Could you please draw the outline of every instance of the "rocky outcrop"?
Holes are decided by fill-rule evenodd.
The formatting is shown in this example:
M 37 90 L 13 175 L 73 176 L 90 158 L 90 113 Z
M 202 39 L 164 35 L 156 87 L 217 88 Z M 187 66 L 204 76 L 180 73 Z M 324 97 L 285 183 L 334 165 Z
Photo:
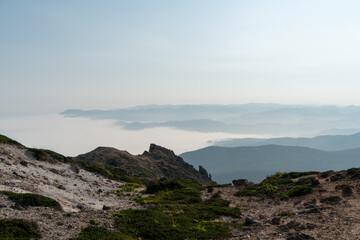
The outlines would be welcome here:
M 123 151 L 113 148 L 103 147 L 99 147 L 89 153 L 83 154 L 73 158 L 73 161 L 90 163 L 105 167 L 119 168 L 127 174 L 146 179 L 154 179 L 166 177 L 170 179 L 175 178 L 191 179 L 203 184 L 212 184 L 214 183 L 205 169 L 201 167 L 198 172 L 192 165 L 187 163 L 180 157 L 175 154 L 172 150 L 159 146 L 155 144 L 151 144 L 149 150 L 140 155 L 133 155 L 125 151 Z

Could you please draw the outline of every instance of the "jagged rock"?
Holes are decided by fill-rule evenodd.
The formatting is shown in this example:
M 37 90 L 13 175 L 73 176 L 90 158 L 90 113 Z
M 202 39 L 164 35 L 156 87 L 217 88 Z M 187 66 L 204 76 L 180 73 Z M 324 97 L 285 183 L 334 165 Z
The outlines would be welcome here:
M 103 210 L 110 210 L 111 208 L 109 206 L 103 205 L 102 211 Z
M 245 223 L 244 224 L 245 226 L 256 225 L 260 225 L 261 223 L 261 222 L 256 220 L 249 216 L 248 215 L 245 219 Z
M 28 162 L 24 161 L 20 161 L 20 164 L 26 167 L 28 166 Z
M 290 234 L 289 232 L 286 239 L 289 240 L 303 240 L 316 239 L 308 235 L 302 233 L 296 232 L 291 232 Z
M 238 180 L 233 180 L 232 182 L 234 186 L 239 187 L 244 186 L 244 187 L 248 186 L 248 182 L 249 183 L 247 179 L 236 179 Z

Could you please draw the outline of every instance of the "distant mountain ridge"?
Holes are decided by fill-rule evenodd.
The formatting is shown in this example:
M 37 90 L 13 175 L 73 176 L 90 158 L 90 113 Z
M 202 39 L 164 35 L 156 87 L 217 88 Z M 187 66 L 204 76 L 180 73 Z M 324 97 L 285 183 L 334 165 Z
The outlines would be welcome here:
M 153 105 L 141 106 L 108 110 L 92 110 L 70 109 L 60 113 L 66 117 L 83 117 L 93 119 L 107 119 L 114 120 L 114 124 L 128 130 L 136 131 L 150 128 L 163 127 L 167 127 L 179 129 L 187 131 L 208 132 L 218 132 L 244 134 L 256 134 L 278 136 L 284 135 L 299 136 L 313 136 L 317 133 L 331 129 L 340 129 L 346 126 L 345 132 L 351 129 L 360 129 L 360 107 L 356 106 L 334 106 L 300 105 L 262 104 L 254 103 L 249 104 L 217 105 Z
M 258 183 L 268 175 L 278 172 L 301 171 L 316 171 L 339 170 L 360 166 L 360 148 L 332 152 L 313 149 L 312 148 L 291 146 L 269 145 L 263 146 L 231 147 L 223 147 L 213 146 L 189 152 L 184 153 L 180 155 L 183 159 L 191 164 L 204 166 L 212 175 L 214 180 L 220 183 L 228 183 L 237 178 L 245 178 Z
M 215 142 L 214 146 L 229 147 L 252 146 L 274 145 L 293 146 L 307 147 L 320 150 L 329 151 L 334 151 L 347 150 L 356 148 L 360 147 L 360 133 L 349 135 L 327 135 L 319 136 L 312 138 L 292 138 L 288 137 L 280 138 L 262 139 L 256 138 L 234 139 Z

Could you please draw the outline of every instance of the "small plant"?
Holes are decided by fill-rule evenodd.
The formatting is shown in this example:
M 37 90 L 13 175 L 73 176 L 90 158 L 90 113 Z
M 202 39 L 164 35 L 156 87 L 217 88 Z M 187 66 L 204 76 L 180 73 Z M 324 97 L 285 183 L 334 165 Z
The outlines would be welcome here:
M 100 225 L 100 221 L 97 220 L 93 218 L 89 220 L 89 223 L 93 225 Z
M 283 217 L 291 217 L 292 215 L 293 214 L 289 211 L 282 211 L 284 212 L 280 212 L 278 215 L 278 216 Z
M 66 212 L 64 215 L 64 216 L 69 217 L 70 217 L 74 214 L 71 212 Z

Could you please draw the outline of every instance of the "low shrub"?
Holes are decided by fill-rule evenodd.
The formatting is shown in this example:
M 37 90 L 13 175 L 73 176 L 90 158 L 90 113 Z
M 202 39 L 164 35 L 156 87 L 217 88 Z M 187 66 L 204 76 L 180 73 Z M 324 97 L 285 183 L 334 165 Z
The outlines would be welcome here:
M 293 197 L 301 196 L 304 195 L 308 194 L 312 192 L 312 188 L 310 186 L 306 185 L 297 185 L 299 186 L 295 186 L 289 190 L 285 192 L 279 196 L 281 200 L 287 199 Z
M 16 219 L 1 219 L 0 222 L 0 239 L 20 239 L 25 240 L 30 239 L 39 238 L 41 237 L 36 223 L 27 221 L 26 220 Z
M 137 239 L 131 236 L 127 235 L 126 235 L 120 232 L 114 232 L 110 231 L 103 227 L 93 226 L 89 226 L 85 228 L 84 228 L 76 238 L 73 238 L 73 240 L 133 240 Z
M 4 195 L 8 196 L 8 198 L 16 202 L 22 206 L 22 207 L 37 206 L 47 207 L 54 208 L 61 211 L 61 207 L 59 203 L 55 200 L 51 198 L 36 194 L 26 193 L 16 193 L 8 191 L 0 191 L 0 194 L 4 194 Z

